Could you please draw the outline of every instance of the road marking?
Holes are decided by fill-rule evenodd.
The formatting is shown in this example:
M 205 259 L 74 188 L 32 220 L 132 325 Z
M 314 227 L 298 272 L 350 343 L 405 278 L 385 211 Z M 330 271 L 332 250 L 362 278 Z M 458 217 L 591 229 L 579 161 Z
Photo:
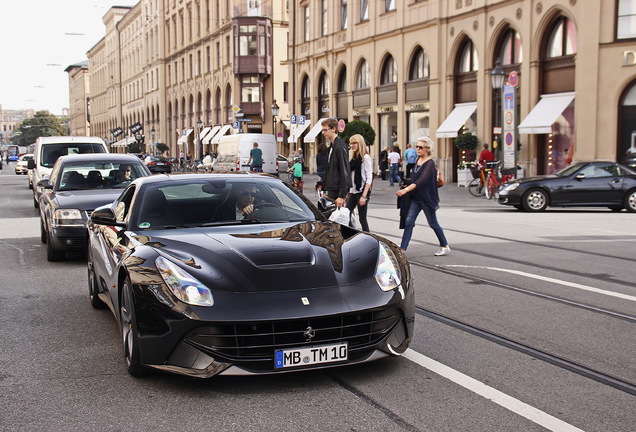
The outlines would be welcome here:
M 423 355 L 411 349 L 407 349 L 403 356 L 415 363 L 483 397 L 510 411 L 515 413 L 551 431 L 568 432 L 583 432 L 582 430 L 521 401 L 510 396 L 483 383 L 445 365 Z
M 631 301 L 636 301 L 636 297 L 625 294 L 604 290 L 581 284 L 565 281 L 543 276 L 533 274 L 515 270 L 483 266 L 457 265 L 447 265 L 441 267 L 471 268 L 477 268 L 509 273 L 530 278 L 567 286 L 573 288 L 605 295 Z

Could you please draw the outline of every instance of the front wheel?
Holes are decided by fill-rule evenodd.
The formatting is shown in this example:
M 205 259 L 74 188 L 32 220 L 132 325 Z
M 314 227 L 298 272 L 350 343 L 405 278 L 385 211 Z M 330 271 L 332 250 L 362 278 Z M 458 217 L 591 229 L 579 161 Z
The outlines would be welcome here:
M 475 178 L 469 183 L 468 188 L 469 193 L 474 196 L 479 197 L 484 195 L 484 187 L 480 186 L 480 180 L 479 178 Z
M 50 262 L 54 262 L 61 261 L 65 259 L 65 251 L 61 250 L 55 248 L 51 239 L 50 232 L 46 231 L 46 244 L 47 260 Z
M 540 189 L 531 189 L 523 195 L 522 204 L 525 210 L 530 212 L 531 211 L 533 212 L 542 211 L 546 209 L 549 200 L 546 192 Z
M 623 206 L 628 212 L 636 212 L 636 189 L 633 189 L 628 192 L 624 199 Z
M 124 353 L 128 374 L 136 377 L 143 376 L 148 374 L 148 369 L 141 364 L 141 355 L 139 343 L 138 329 L 136 319 L 132 289 L 130 280 L 127 276 L 122 285 L 120 303 L 120 315 L 121 331 L 123 339 Z
M 493 180 L 489 177 L 486 181 L 486 184 L 484 188 L 484 193 L 486 198 L 490 200 L 493 197 L 494 193 L 494 184 Z

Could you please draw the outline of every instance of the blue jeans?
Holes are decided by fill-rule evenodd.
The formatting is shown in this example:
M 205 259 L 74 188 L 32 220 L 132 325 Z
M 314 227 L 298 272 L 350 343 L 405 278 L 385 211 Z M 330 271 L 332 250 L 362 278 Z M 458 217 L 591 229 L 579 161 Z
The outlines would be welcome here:
M 399 170 L 399 165 L 397 164 L 390 164 L 389 171 L 389 180 L 390 186 L 393 186 L 395 181 L 399 183 L 401 181 L 398 170 Z
M 448 243 L 446 239 L 442 228 L 437 221 L 436 210 L 416 200 L 411 200 L 409 210 L 406 219 L 401 244 L 402 249 L 406 250 L 411 239 L 413 230 L 417 216 L 419 215 L 420 211 L 424 212 L 429 226 L 433 229 L 438 239 L 440 247 L 448 246 Z

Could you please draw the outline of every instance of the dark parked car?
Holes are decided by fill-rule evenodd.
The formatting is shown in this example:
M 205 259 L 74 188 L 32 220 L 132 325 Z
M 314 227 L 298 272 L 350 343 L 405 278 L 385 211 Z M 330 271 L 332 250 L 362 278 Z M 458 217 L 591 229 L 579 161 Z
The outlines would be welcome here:
M 498 198 L 500 204 L 510 205 L 528 211 L 543 211 L 549 206 L 568 206 L 607 207 L 618 212 L 624 208 L 629 212 L 636 212 L 636 172 L 622 165 L 612 162 L 597 162 L 580 162 L 570 166 L 555 174 L 525 178 L 510 181 L 500 187 Z
M 172 164 L 170 159 L 164 157 L 152 156 L 147 156 L 144 161 L 149 169 L 152 173 L 171 173 L 172 169 Z
M 135 180 L 114 203 L 94 210 L 89 223 L 88 273 L 90 300 L 94 308 L 109 306 L 120 327 L 128 373 L 137 376 L 155 369 L 204 378 L 219 374 L 234 375 L 278 373 L 360 363 L 403 353 L 412 341 L 414 320 L 414 298 L 408 262 L 399 247 L 384 238 L 329 221 L 312 203 L 278 178 L 265 174 L 234 173 L 158 175 Z
M 61 156 L 53 167 L 50 178 L 38 181 L 38 186 L 44 189 L 39 202 L 41 225 L 41 241 L 47 245 L 47 260 L 58 261 L 65 258 L 65 251 L 85 251 L 87 234 L 86 225 L 89 215 L 95 208 L 114 201 L 131 181 L 137 178 L 151 174 L 141 160 L 131 155 L 100 153 Z

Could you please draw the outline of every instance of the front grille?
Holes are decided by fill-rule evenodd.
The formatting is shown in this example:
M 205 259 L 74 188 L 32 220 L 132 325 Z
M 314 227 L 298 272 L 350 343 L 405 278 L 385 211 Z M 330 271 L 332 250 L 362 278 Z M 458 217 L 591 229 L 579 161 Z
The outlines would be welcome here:
M 222 323 L 203 326 L 191 331 L 185 338 L 186 342 L 214 356 L 220 356 L 231 361 L 273 361 L 275 350 L 340 342 L 347 342 L 351 353 L 373 347 L 387 335 L 400 320 L 401 314 L 397 309 L 386 309 L 345 314 L 300 319 L 227 324 Z M 309 326 L 315 331 L 315 336 L 308 342 L 304 334 Z
M 65 250 L 85 250 L 87 246 L 87 241 L 86 236 L 58 236 L 58 241 L 63 245 Z M 70 240 L 70 244 L 66 243 Z

